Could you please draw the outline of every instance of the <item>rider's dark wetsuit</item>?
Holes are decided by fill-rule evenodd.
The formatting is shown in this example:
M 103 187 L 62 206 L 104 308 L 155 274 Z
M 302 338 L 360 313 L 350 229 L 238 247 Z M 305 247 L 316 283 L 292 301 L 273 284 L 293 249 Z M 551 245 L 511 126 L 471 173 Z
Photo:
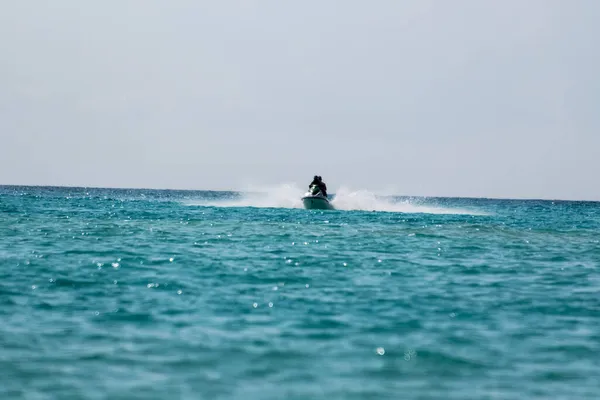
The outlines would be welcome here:
M 309 187 L 310 189 L 310 186 L 315 185 L 319 188 L 324 197 L 327 197 L 327 187 L 325 183 L 322 180 L 320 176 L 315 176 L 313 180 L 309 185 Z

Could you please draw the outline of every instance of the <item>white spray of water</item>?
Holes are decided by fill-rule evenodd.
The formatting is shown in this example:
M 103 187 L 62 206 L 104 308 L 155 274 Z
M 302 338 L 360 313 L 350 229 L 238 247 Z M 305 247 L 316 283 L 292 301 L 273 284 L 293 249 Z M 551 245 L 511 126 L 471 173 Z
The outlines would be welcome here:
M 346 210 L 378 211 L 408 213 L 447 214 L 483 215 L 484 213 L 477 211 L 454 208 L 442 207 L 430 204 L 416 204 L 412 199 L 398 199 L 391 196 L 382 196 L 367 190 L 354 190 L 344 187 L 340 187 L 336 192 L 335 198 L 331 204 L 337 209 Z
M 344 186 L 335 191 L 333 199 L 331 203 L 336 210 L 361 211 L 375 211 L 411 213 L 446 214 L 482 215 L 487 215 L 479 210 L 468 210 L 455 208 L 439 207 L 434 205 L 418 204 L 408 199 L 399 200 L 389 196 L 381 196 L 367 190 L 353 190 Z M 225 207 L 249 207 L 272 208 L 303 208 L 301 197 L 306 193 L 306 189 L 302 189 L 295 184 L 284 184 L 276 186 L 263 186 L 244 190 L 239 198 L 208 201 L 199 201 L 185 202 L 189 205 Z
M 301 198 L 304 192 L 294 184 L 283 184 L 276 186 L 269 186 L 249 187 L 242 191 L 241 198 L 214 201 L 206 205 L 225 207 L 250 207 L 273 208 L 303 208 Z

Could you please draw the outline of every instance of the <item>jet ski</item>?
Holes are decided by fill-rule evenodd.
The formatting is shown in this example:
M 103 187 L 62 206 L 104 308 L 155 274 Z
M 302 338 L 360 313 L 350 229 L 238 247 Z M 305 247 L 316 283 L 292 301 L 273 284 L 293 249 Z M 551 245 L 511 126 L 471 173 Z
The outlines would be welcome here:
M 323 195 L 320 189 L 317 185 L 311 185 L 308 192 L 301 198 L 305 209 L 326 209 L 333 210 L 334 208 L 329 201 L 327 197 Z

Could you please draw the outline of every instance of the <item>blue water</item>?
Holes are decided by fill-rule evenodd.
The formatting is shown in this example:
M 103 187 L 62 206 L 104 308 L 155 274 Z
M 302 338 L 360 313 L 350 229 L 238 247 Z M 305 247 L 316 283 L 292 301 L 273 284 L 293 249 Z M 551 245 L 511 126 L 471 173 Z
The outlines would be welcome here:
M 340 191 L 334 201 L 339 211 L 312 211 L 299 208 L 300 190 L 287 186 L 260 193 L 13 187 L 0 188 L 0 399 L 551 399 L 600 399 L 600 203 L 469 199 L 381 198 L 367 192 Z

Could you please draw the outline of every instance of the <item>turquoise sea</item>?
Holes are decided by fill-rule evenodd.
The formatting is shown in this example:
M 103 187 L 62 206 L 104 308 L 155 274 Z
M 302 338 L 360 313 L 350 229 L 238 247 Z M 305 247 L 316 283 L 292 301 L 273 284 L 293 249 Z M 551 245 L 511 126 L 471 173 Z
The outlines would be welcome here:
M 304 190 L 286 186 L 253 193 L 2 186 L 0 196 L 0 399 L 570 399 L 600 399 L 600 203 L 559 201 L 380 197 L 368 192 L 338 191 L 334 201 L 339 210 L 317 211 L 300 209 L 298 199 Z

